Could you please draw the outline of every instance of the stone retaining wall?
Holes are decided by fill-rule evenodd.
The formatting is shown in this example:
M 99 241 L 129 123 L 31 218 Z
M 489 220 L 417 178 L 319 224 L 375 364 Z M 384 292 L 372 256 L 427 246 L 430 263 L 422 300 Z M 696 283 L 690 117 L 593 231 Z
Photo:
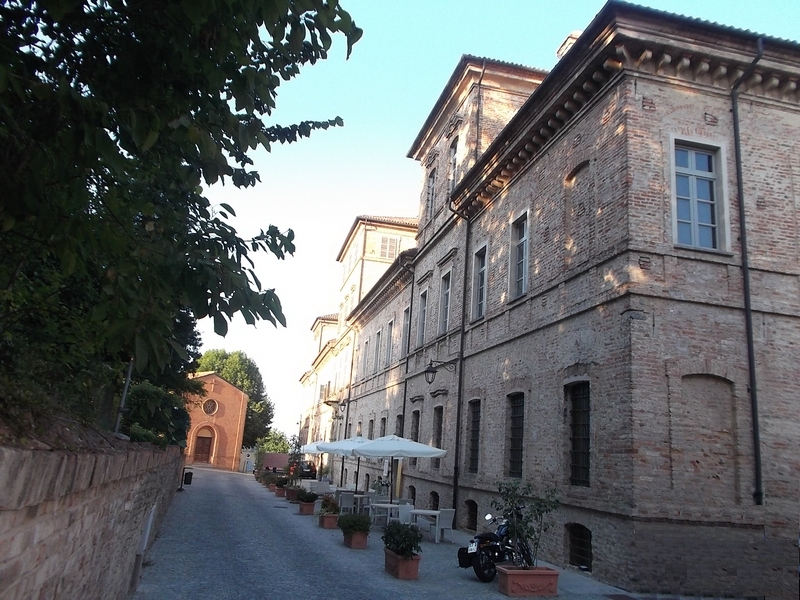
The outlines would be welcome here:
M 151 544 L 180 482 L 183 458 L 178 447 L 171 447 L 164 451 L 152 445 L 131 443 L 117 452 L 88 454 L 54 451 L 46 452 L 0 447 L 0 600 L 58 599 L 107 600 L 128 598 L 132 590 L 132 579 L 137 560 L 137 551 L 152 510 L 153 518 L 146 545 Z

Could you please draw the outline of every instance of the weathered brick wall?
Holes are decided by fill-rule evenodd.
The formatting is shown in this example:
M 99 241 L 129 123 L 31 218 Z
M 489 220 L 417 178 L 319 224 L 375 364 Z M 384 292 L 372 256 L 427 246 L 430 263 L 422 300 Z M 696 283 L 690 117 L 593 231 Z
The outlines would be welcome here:
M 129 597 L 138 547 L 151 510 L 155 512 L 148 545 L 152 542 L 174 494 L 179 487 L 183 458 L 177 446 L 164 451 L 148 444 L 130 444 L 127 450 L 109 454 L 32 451 L 0 447 L 0 600 L 56 599 L 61 600 L 112 600 Z

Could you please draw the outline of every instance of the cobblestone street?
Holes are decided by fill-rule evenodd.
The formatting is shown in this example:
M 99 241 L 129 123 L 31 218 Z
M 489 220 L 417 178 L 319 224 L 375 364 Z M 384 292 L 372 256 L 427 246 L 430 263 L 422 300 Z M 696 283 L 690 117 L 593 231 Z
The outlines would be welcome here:
M 316 517 L 298 515 L 297 506 L 279 498 L 255 481 L 252 475 L 195 467 L 192 485 L 176 495 L 159 536 L 148 555 L 134 600 L 185 600 L 208 597 L 218 600 L 279 598 L 373 600 L 412 598 L 441 600 L 445 598 L 475 599 L 502 598 L 496 580 L 488 584 L 479 582 L 471 569 L 458 569 L 456 550 L 472 536 L 464 532 L 447 532 L 447 540 L 436 546 L 428 536 L 424 541 L 419 581 L 399 581 L 387 574 L 383 567 L 383 546 L 379 527 L 370 533 L 368 550 L 351 550 L 343 545 L 341 531 L 318 528 Z M 559 584 L 559 598 L 599 599 L 621 594 L 625 597 L 638 597 L 579 574 L 562 571 Z

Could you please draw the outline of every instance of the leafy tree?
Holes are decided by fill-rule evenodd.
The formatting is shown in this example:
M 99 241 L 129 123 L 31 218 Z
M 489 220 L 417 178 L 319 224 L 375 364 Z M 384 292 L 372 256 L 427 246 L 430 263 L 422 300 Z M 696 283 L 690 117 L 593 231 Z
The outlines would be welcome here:
M 258 368 L 254 361 L 243 352 L 237 351 L 229 353 L 224 350 L 207 350 L 198 361 L 198 371 L 213 371 L 229 382 L 243 390 L 249 397 L 243 437 L 243 447 L 251 447 L 256 445 L 257 439 L 267 434 L 274 415 L 274 405 L 265 392 L 262 377 Z
M 281 259 L 294 251 L 293 232 L 272 225 L 250 240 L 242 239 L 226 221 L 233 212 L 227 204 L 212 208 L 200 185 L 221 182 L 244 188 L 260 181 L 249 154 L 257 148 L 295 140 L 343 122 L 338 118 L 283 126 L 268 123 L 280 83 L 297 75 L 302 66 L 326 58 L 334 34 L 345 35 L 348 54 L 362 32 L 336 0 L 256 0 L 185 2 L 102 0 L 10 0 L 0 3 L 0 138 L 0 230 L 0 389 L 4 389 L 0 409 L 7 415 L 28 411 L 37 404 L 50 410 L 59 406 L 92 414 L 108 386 L 118 390 L 127 361 L 134 356 L 137 372 L 158 372 L 169 365 L 173 352 L 184 352 L 176 330 L 176 316 L 186 309 L 198 318 L 213 317 L 216 333 L 225 335 L 228 319 L 239 312 L 249 324 L 261 319 L 286 324 L 275 290 L 265 289 L 253 271 L 252 253 L 267 252 Z
M 259 451 L 262 451 L 266 453 L 289 453 L 290 447 L 288 438 L 284 433 L 275 430 L 271 430 L 264 436 L 258 439 L 256 444 Z
M 185 399 L 179 395 L 167 391 L 148 382 L 143 382 L 132 387 L 126 401 L 127 414 L 125 418 L 123 431 L 129 435 L 135 441 L 153 441 L 149 434 L 155 435 L 155 442 L 164 447 L 171 444 L 175 444 L 186 447 L 186 436 L 190 423 L 189 415 L 185 407 Z

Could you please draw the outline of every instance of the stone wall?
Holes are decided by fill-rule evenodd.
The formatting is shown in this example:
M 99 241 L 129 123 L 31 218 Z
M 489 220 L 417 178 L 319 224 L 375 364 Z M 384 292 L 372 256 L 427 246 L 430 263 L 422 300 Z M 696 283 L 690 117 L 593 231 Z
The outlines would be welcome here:
M 183 458 L 178 447 L 171 447 L 164 451 L 149 444 L 130 444 L 114 453 L 85 454 L 59 451 L 46 452 L 0 447 L 0 600 L 56 599 L 107 600 L 128 598 L 132 590 L 132 579 L 137 561 L 137 552 L 152 511 L 152 524 L 146 544 L 151 544 L 180 482 Z

